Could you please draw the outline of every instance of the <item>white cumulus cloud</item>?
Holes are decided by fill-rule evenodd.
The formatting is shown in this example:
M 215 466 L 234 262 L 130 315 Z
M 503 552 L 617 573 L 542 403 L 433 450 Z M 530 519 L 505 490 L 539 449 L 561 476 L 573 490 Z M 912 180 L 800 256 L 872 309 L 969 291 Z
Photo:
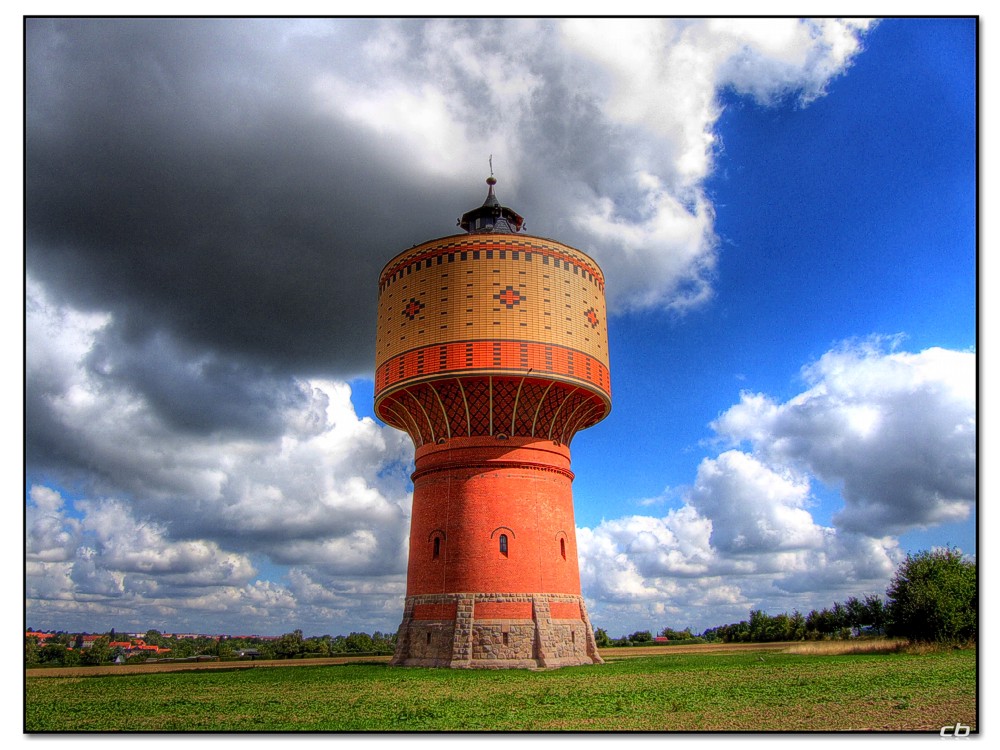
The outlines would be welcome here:
M 896 537 L 904 531 L 964 519 L 974 506 L 976 485 L 975 353 L 933 348 L 914 353 L 895 350 L 898 340 L 877 338 L 840 344 L 802 370 L 807 389 L 783 402 L 761 393 L 745 393 L 711 425 L 729 448 L 716 456 L 703 458 L 692 483 L 685 491 L 671 490 L 669 499 L 682 504 L 662 517 L 638 516 L 604 520 L 593 528 L 579 529 L 582 586 L 592 609 L 608 623 L 645 621 L 656 627 L 705 626 L 744 619 L 750 607 L 778 611 L 806 611 L 867 593 L 882 594 L 904 554 Z M 828 527 L 816 521 L 813 485 L 818 481 L 838 487 L 844 504 Z
M 70 625 L 73 617 L 113 616 L 128 609 L 130 620 L 194 622 L 192 612 L 232 614 L 281 627 L 289 619 L 277 611 L 297 608 L 296 589 L 274 580 L 258 581 L 259 564 L 297 567 L 299 577 L 311 575 L 328 581 L 339 576 L 382 576 L 394 601 L 393 581 L 401 581 L 405 570 L 408 509 L 407 476 L 412 455 L 407 436 L 355 413 L 347 383 L 319 379 L 288 382 L 262 375 L 240 393 L 226 392 L 219 397 L 267 411 L 263 419 L 281 427 L 276 435 L 270 430 L 177 428 L 144 391 L 129 386 L 128 364 L 107 331 L 108 316 L 88 316 L 50 302 L 41 288 L 29 282 L 28 328 L 48 332 L 33 339 L 28 360 L 29 378 L 43 367 L 47 385 L 29 409 L 46 430 L 65 436 L 59 458 L 70 465 L 101 467 L 74 497 L 40 482 L 29 488 L 26 511 L 27 595 L 32 611 Z M 176 368 L 172 377 L 178 393 L 205 383 L 200 368 Z M 314 627 L 324 627 L 324 612 L 303 606 L 302 617 L 315 616 Z
M 803 470 L 842 490 L 845 506 L 833 521 L 845 530 L 875 534 L 892 534 L 966 518 L 974 505 L 976 485 L 976 448 L 975 353 L 932 348 L 917 353 L 885 351 L 877 340 L 845 344 L 827 353 L 802 371 L 809 389 L 781 404 L 763 394 L 743 393 L 740 403 L 723 413 L 713 425 L 720 436 L 733 442 L 749 442 L 754 452 L 772 462 Z

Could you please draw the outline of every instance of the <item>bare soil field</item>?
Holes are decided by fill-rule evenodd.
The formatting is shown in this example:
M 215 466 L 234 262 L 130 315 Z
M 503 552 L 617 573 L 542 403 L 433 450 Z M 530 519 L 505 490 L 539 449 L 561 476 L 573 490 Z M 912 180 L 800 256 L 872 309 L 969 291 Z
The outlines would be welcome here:
M 26 669 L 26 676 L 30 678 L 57 677 L 75 677 L 120 674 L 146 674 L 162 672 L 201 670 L 340 665 L 361 662 L 388 663 L 390 656 L 341 656 L 336 657 L 282 660 L 175 662 L 161 662 L 125 665 L 114 665 L 79 667 L 47 667 Z M 611 661 L 642 656 L 705 653 L 732 653 L 744 651 L 782 651 L 790 647 L 792 643 L 781 642 L 762 644 L 755 643 L 699 644 L 683 646 L 650 645 L 652 646 L 601 649 L 599 653 L 607 661 Z
M 124 665 L 110 665 L 79 667 L 28 668 L 25 672 L 27 678 L 62 677 L 76 677 L 169 672 L 204 670 L 309 666 L 339 665 L 362 662 L 389 662 L 390 656 L 351 656 L 343 657 L 279 660 L 176 662 L 161 662 Z
M 634 647 L 599 649 L 601 656 L 606 660 L 612 660 L 624 658 L 656 655 L 708 653 L 733 653 L 745 651 L 783 651 L 793 644 L 789 642 L 776 642 L 774 643 L 709 643 L 686 645 L 657 645 Z

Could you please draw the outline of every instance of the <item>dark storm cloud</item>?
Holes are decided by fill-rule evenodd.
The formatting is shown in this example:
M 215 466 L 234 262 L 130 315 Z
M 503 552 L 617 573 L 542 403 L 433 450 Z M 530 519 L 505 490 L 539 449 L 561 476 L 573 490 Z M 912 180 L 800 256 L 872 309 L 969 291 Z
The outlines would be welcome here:
M 108 382 L 143 395 L 151 410 L 161 416 L 170 429 L 203 434 L 216 431 L 263 439 L 278 437 L 286 431 L 288 415 L 309 412 L 316 432 L 324 426 L 325 399 L 313 404 L 313 395 L 305 384 L 289 376 L 276 376 L 263 368 L 220 357 L 210 352 L 199 355 L 182 349 L 163 334 L 154 335 L 143 341 L 126 345 L 119 341 L 114 329 L 102 331 L 85 361 L 96 382 Z
M 435 209 L 428 190 L 418 190 L 392 154 L 379 154 L 367 140 L 310 106 L 306 72 L 335 60 L 353 26 L 347 23 L 321 45 L 310 37 L 288 37 L 292 27 L 279 23 L 163 20 L 80 21 L 29 20 L 27 35 L 27 194 L 28 272 L 80 307 L 111 311 L 123 341 L 145 339 L 161 331 L 200 349 L 214 349 L 283 371 L 351 375 L 371 368 L 375 294 L 358 293 L 371 288 L 383 263 L 414 237 L 448 235 L 455 208 Z

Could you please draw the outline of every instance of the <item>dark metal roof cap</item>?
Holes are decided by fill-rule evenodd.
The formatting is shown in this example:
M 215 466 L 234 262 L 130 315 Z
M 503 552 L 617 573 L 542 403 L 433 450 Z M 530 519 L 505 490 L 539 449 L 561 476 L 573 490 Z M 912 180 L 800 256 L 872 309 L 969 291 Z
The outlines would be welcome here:
M 470 233 L 515 233 L 521 230 L 525 220 L 512 209 L 502 206 L 496 196 L 494 190 L 496 179 L 491 175 L 486 181 L 489 187 L 487 196 L 482 206 L 465 213 L 458 221 L 458 226 Z

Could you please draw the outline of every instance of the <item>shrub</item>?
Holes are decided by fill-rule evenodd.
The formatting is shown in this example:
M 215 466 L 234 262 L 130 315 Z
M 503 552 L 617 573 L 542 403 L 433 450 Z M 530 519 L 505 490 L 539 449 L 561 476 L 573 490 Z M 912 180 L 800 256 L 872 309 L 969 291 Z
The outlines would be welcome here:
M 888 635 L 900 636 L 916 642 L 963 642 L 975 639 L 977 634 L 977 571 L 975 563 L 964 559 L 958 549 L 946 548 L 909 555 L 897 570 L 887 592 L 887 605 Z

